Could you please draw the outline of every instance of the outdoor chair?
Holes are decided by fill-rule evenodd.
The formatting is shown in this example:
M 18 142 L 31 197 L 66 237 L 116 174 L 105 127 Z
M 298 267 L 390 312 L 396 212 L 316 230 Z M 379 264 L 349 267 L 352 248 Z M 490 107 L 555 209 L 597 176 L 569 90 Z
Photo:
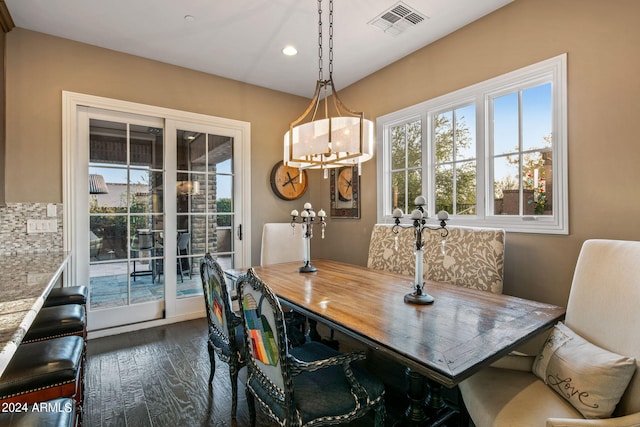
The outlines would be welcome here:
M 240 277 L 237 283 L 237 288 L 244 328 L 245 346 L 247 350 L 247 374 L 246 389 L 251 425 L 256 424 L 256 401 L 263 413 L 282 426 L 328 425 L 345 423 L 365 415 L 370 411 L 375 411 L 375 426 L 384 426 L 385 411 L 384 402 L 384 387 L 381 382 L 358 365 L 356 361 L 366 359 L 363 353 L 342 354 L 320 343 L 311 341 L 290 349 L 286 337 L 286 329 L 283 312 L 279 302 L 272 290 L 250 269 L 247 274 Z
M 192 276 L 191 262 L 191 258 L 187 257 L 188 258 L 179 258 L 184 255 L 189 255 L 189 246 L 191 237 L 191 233 L 180 233 L 178 237 L 177 244 L 177 250 L 178 260 L 177 265 L 178 271 L 181 277 L 181 283 L 184 279 L 185 270 L 188 270 L 190 280 Z
M 215 371 L 215 355 L 217 354 L 220 359 L 229 365 L 229 373 L 232 391 L 232 418 L 236 418 L 237 404 L 237 394 L 238 372 L 245 364 L 245 354 L 242 327 L 240 317 L 232 311 L 229 293 L 222 269 L 208 252 L 200 263 L 200 269 L 208 326 L 208 349 L 211 367 L 209 383 L 213 382 Z

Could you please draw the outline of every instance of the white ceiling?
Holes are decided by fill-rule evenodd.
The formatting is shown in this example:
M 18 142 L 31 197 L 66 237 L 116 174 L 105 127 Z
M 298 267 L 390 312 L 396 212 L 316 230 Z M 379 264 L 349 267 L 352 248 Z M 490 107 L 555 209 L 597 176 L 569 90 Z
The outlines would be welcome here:
M 311 97 L 318 77 L 318 17 L 317 0 L 5 0 L 16 26 L 233 79 L 297 95 Z M 345 87 L 422 47 L 507 4 L 513 0 L 403 0 L 403 4 L 427 18 L 396 36 L 368 23 L 399 3 L 395 0 L 334 0 L 334 43 L 333 78 L 337 89 Z M 328 78 L 328 20 L 329 0 L 322 2 L 324 29 L 324 79 Z M 294 45 L 300 53 L 293 57 L 286 57 L 280 52 L 285 45 Z M 185 20 L 186 14 L 194 17 L 192 21 Z

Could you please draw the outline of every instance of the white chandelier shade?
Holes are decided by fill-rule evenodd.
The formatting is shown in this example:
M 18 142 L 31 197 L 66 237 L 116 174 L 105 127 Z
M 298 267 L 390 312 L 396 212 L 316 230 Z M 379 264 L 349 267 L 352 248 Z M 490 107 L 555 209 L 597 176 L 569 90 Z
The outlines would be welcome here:
M 316 83 L 316 89 L 310 103 L 303 114 L 289 124 L 289 131 L 284 134 L 284 164 L 299 169 L 325 169 L 325 177 L 327 176 L 326 169 L 347 166 L 359 165 L 373 157 L 374 145 L 374 129 L 373 122 L 364 118 L 364 113 L 351 110 L 342 103 L 334 86 L 333 79 L 333 0 L 329 0 L 329 80 L 323 79 L 322 30 L 322 0 L 318 0 L 318 46 L 319 78 Z
M 339 116 L 315 120 L 291 128 L 284 136 L 284 158 L 289 166 L 304 169 L 310 169 L 329 168 L 354 165 L 371 159 L 374 151 L 374 126 L 372 121 L 358 117 Z

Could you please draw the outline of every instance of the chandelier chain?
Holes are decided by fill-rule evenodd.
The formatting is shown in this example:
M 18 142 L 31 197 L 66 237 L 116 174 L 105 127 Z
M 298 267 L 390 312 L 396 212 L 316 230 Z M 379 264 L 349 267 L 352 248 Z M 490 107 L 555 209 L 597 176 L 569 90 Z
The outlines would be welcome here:
M 318 81 L 324 81 L 323 74 L 323 41 L 322 0 L 318 0 L 318 44 L 319 72 Z M 333 0 L 329 0 L 329 76 L 332 80 L 333 66 Z
M 333 0 L 330 0 L 329 3 L 329 73 L 330 79 L 332 79 L 333 67 Z
M 323 46 L 322 48 L 323 41 L 322 26 L 323 28 L 322 17 L 322 0 L 318 0 L 318 47 L 319 69 L 319 73 L 318 80 L 323 82 Z
M 289 130 L 285 135 L 284 145 L 285 151 L 284 160 L 288 165 L 302 169 L 324 169 L 326 178 L 328 168 L 357 165 L 372 158 L 373 148 L 373 123 L 369 120 L 364 119 L 364 113 L 350 110 L 339 98 L 333 82 L 334 12 L 334 0 L 328 0 L 329 6 L 328 17 L 323 17 L 323 9 L 322 0 L 317 0 L 318 22 L 318 79 L 313 97 L 303 114 L 289 124 Z M 324 64 L 326 58 L 328 77 L 324 78 Z M 323 28 L 323 19 L 327 21 L 328 28 Z M 323 40 L 323 33 L 327 35 L 327 40 Z

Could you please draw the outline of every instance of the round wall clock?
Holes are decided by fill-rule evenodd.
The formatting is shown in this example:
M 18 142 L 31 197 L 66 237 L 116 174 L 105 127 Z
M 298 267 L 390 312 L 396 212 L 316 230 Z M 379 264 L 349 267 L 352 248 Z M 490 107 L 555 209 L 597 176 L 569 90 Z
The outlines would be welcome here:
M 284 161 L 280 161 L 275 164 L 271 171 L 270 180 L 271 187 L 276 196 L 284 200 L 294 200 L 300 198 L 306 191 L 308 184 L 306 171 L 284 165 Z
M 338 179 L 338 184 L 337 182 L 339 196 L 340 200 L 345 201 L 350 201 L 353 196 L 352 175 L 353 169 L 350 167 L 345 167 L 339 172 Z

